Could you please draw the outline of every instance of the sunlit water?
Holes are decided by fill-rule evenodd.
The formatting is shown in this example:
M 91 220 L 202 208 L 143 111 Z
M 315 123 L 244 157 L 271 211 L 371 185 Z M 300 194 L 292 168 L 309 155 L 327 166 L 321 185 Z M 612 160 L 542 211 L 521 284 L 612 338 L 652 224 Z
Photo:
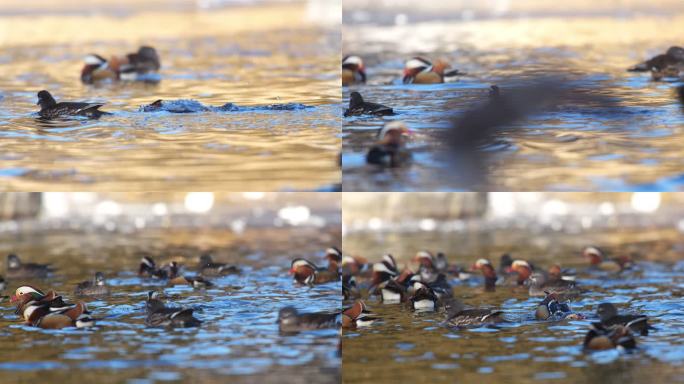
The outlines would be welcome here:
M 368 100 L 394 107 L 396 116 L 382 118 L 364 117 L 345 118 L 343 128 L 343 168 L 344 190 L 682 190 L 684 183 L 682 154 L 684 113 L 673 92 L 674 82 L 652 82 L 649 74 L 627 73 L 626 68 L 682 42 L 670 37 L 670 32 L 682 33 L 682 12 L 679 4 L 672 10 L 651 8 L 644 2 L 643 7 L 654 12 L 632 12 L 623 8 L 610 11 L 588 9 L 536 10 L 532 5 L 527 18 L 517 14 L 491 18 L 462 20 L 459 12 L 445 12 L 433 17 L 422 17 L 418 9 L 396 16 L 393 8 L 368 13 L 348 11 L 362 22 L 345 14 L 343 53 L 361 55 L 367 67 L 368 84 L 343 88 L 343 108 L 347 105 L 350 91 L 358 91 Z M 563 76 L 588 95 L 610 97 L 612 105 L 596 105 L 592 102 L 557 105 L 504 128 L 478 150 L 480 164 L 453 164 L 439 153 L 446 151 L 444 136 L 451 118 L 486 100 L 489 86 L 496 83 L 504 89 L 551 73 Z M 413 153 L 413 163 L 401 169 L 380 171 L 365 164 L 365 151 L 375 139 L 376 132 L 385 122 L 396 119 L 404 120 L 415 132 L 408 146 Z M 445 59 L 469 76 L 447 79 L 447 83 L 436 85 L 401 85 L 403 62 L 416 55 Z M 480 178 L 463 181 L 457 173 L 459 168 L 477 167 Z M 395 17 L 410 22 L 404 25 L 393 25 Z
M 101 299 L 85 298 L 93 317 L 101 319 L 93 329 L 49 331 L 21 325 L 11 304 L 5 299 L 0 310 L 0 382 L 29 380 L 54 381 L 77 378 L 82 381 L 103 383 L 176 381 L 193 382 L 243 382 L 287 380 L 293 382 L 339 382 L 341 360 L 338 354 L 339 334 L 337 329 L 318 330 L 291 335 L 281 335 L 276 324 L 278 309 L 291 304 L 303 312 L 318 311 L 338 311 L 340 307 L 340 285 L 332 283 L 309 288 L 294 286 L 288 272 L 290 259 L 303 256 L 323 264 L 323 249 L 339 239 L 339 230 L 326 228 L 315 231 L 292 229 L 276 230 L 254 229 L 237 238 L 225 230 L 199 233 L 190 230 L 144 231 L 136 235 L 70 232 L 66 231 L 21 236 L 3 241 L 3 254 L 13 250 L 26 260 L 52 263 L 59 271 L 53 278 L 41 281 L 10 281 L 7 294 L 21 284 L 30 282 L 43 290 L 54 289 L 70 302 L 81 300 L 72 293 L 76 283 L 90 278 L 95 271 L 103 271 L 107 276 L 112 294 Z M 175 259 L 185 264 L 187 274 L 194 275 L 198 254 L 203 250 L 213 250 L 215 260 L 238 264 L 243 269 L 241 274 L 211 279 L 216 285 L 204 291 L 184 286 L 168 287 L 163 283 L 137 278 L 138 251 L 152 252 L 158 263 Z M 172 330 L 144 326 L 146 293 L 151 290 L 163 291 L 168 305 L 193 307 L 197 318 L 204 322 L 200 327 Z M 295 252 L 287 247 L 289 236 L 302 239 Z
M 178 7 L 151 9 L 144 4 L 122 6 L 124 13 L 109 12 L 105 0 L 91 12 L 66 11 L 64 16 L 56 6 L 15 17 L 11 8 L 1 17 L 7 28 L 0 40 L 0 146 L 2 150 L 0 176 L 5 189 L 38 190 L 176 190 L 180 189 L 249 190 L 329 190 L 339 183 L 340 172 L 336 162 L 340 147 L 338 105 L 340 96 L 338 82 L 339 28 L 318 26 L 305 22 L 303 4 L 202 9 Z M 94 86 L 82 84 L 79 78 L 84 55 L 97 52 L 105 57 L 136 51 L 140 44 L 155 46 L 161 58 L 160 84 L 103 83 Z M 37 91 L 48 89 L 58 101 L 86 101 L 107 103 L 102 109 L 114 114 L 96 120 L 78 119 L 66 122 L 45 123 L 35 120 Z M 297 110 L 206 112 L 190 114 L 142 113 L 138 107 L 158 100 L 194 99 L 207 106 L 220 106 L 229 102 L 245 107 L 296 102 L 312 108 Z M 101 31 L 84 34 L 84 29 Z
M 343 346 L 344 382 L 357 382 L 372 378 L 373 382 L 414 381 L 448 382 L 597 383 L 684 382 L 684 339 L 681 334 L 683 307 L 681 301 L 684 285 L 684 265 L 681 260 L 682 245 L 676 234 L 666 231 L 648 231 L 602 232 L 589 235 L 543 234 L 531 239 L 529 233 L 514 231 L 467 236 L 454 233 L 349 234 L 344 239 L 345 253 L 365 256 L 376 261 L 385 251 L 397 255 L 400 266 L 421 248 L 446 251 L 452 263 L 468 266 L 481 257 L 489 257 L 498 267 L 498 258 L 504 251 L 544 266 L 554 261 L 578 268 L 580 285 L 590 291 L 570 303 L 572 309 L 587 316 L 587 320 L 548 322 L 534 320 L 534 309 L 541 298 L 529 298 L 526 290 L 497 287 L 496 292 L 484 292 L 479 274 L 465 284 L 452 279 L 454 294 L 468 305 L 503 309 L 507 323 L 494 327 L 457 330 L 441 326 L 445 313 L 415 313 L 401 304 L 384 304 L 375 299 L 366 299 L 369 309 L 382 317 L 383 321 L 368 328 L 344 331 Z M 637 337 L 638 349 L 631 353 L 621 353 L 615 350 L 585 354 L 581 346 L 598 304 L 605 301 L 617 304 L 623 311 L 647 314 L 655 329 L 649 335 Z M 637 251 L 639 260 L 634 270 L 615 276 L 594 276 L 582 273 L 584 266 L 577 250 L 590 241 L 606 244 L 616 253 Z

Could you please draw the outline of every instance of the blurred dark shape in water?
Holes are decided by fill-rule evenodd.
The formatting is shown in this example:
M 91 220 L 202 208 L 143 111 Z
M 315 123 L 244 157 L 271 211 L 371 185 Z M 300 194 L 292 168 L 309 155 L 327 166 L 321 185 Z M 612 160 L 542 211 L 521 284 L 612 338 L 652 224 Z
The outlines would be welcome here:
M 486 180 L 488 172 L 485 166 L 487 155 L 493 151 L 483 150 L 500 140 L 499 133 L 508 127 L 533 115 L 559 109 L 580 109 L 587 114 L 601 114 L 619 112 L 618 99 L 601 93 L 595 89 L 583 88 L 578 82 L 552 74 L 539 76 L 533 80 L 509 81 L 510 86 L 493 85 L 489 91 L 489 99 L 485 102 L 479 102 L 452 118 L 451 126 L 446 134 L 445 141 L 448 145 L 448 157 L 453 166 L 450 170 L 450 177 L 455 178 L 456 183 L 466 189 L 473 189 L 473 186 L 482 185 Z

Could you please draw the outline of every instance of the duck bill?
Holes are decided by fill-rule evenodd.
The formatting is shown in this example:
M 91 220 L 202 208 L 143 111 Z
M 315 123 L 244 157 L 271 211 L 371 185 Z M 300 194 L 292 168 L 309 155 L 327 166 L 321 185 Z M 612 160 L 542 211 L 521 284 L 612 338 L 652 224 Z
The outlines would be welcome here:
M 17 296 L 15 295 L 11 295 L 10 298 L 10 302 L 13 303 L 18 302 L 19 300 Z

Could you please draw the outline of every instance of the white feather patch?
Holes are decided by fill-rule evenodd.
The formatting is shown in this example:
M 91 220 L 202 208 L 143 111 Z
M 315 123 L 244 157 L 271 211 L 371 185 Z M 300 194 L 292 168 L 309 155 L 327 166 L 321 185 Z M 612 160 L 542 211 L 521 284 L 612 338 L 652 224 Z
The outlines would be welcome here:
M 125 73 L 121 73 L 120 75 L 120 79 L 126 81 L 136 81 L 138 75 L 134 72 L 129 72 Z
M 373 266 L 373 271 L 376 272 L 383 272 L 393 275 L 397 274 L 395 272 L 390 270 L 384 263 L 375 263 Z
M 434 310 L 435 305 L 434 301 L 430 300 L 422 300 L 414 302 L 414 309 L 419 310 Z
M 405 68 L 409 69 L 413 69 L 427 67 L 432 67 L 431 63 L 414 58 L 407 61 L 405 65 Z
M 100 64 L 106 63 L 106 61 L 101 59 L 101 58 L 94 55 L 87 55 L 84 59 L 84 63 L 88 65 L 102 65 Z
M 401 297 L 400 293 L 396 292 L 386 289 L 382 289 L 381 294 L 382 292 L 382 296 L 383 302 L 388 303 L 397 303 L 401 301 Z
M 362 59 L 358 56 L 349 56 L 344 60 L 342 64 L 344 65 L 345 64 L 362 65 Z

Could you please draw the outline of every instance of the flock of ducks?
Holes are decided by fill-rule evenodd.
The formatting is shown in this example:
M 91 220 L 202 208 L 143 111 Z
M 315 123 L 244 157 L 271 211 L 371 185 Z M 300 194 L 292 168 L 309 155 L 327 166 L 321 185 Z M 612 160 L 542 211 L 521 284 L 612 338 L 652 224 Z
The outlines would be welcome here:
M 112 56 L 109 60 L 97 54 L 90 54 L 85 57 L 80 77 L 83 84 L 93 84 L 105 81 L 133 81 L 156 82 L 160 80 L 158 74 L 161 64 L 159 56 L 155 48 L 147 46 L 141 46 L 137 52 L 119 56 Z M 38 93 L 38 104 L 40 108 L 38 115 L 43 119 L 52 119 L 78 116 L 95 119 L 110 113 L 99 110 L 105 104 L 101 103 L 75 102 L 57 102 L 48 90 L 43 90 Z
M 34 286 L 21 283 L 10 297 L 10 302 L 16 306 L 15 314 L 27 325 L 47 329 L 60 329 L 69 327 L 84 328 L 95 326 L 97 318 L 93 318 L 84 300 L 71 304 L 53 290 L 44 291 Z M 194 274 L 181 273 L 182 267 L 174 260 L 159 266 L 150 255 L 144 254 L 141 258 L 138 270 L 138 277 L 164 283 L 168 286 L 185 285 L 200 289 L 215 286 L 208 278 L 242 273 L 238 266 L 214 261 L 210 254 L 202 254 L 199 258 Z M 197 327 L 203 322 L 195 317 L 192 308 L 174 306 L 163 302 L 159 291 L 149 291 L 145 304 L 146 317 L 145 324 L 150 327 Z M 330 261 L 328 268 L 318 268 L 313 262 L 302 259 L 293 260 L 290 271 L 296 285 L 309 286 L 340 281 L 340 275 L 337 267 L 341 261 L 341 252 L 335 246 L 326 250 L 326 259 Z M 297 332 L 306 330 L 336 327 L 341 323 L 339 311 L 324 313 L 299 313 L 294 307 L 288 306 L 280 309 L 277 322 L 281 332 Z M 50 278 L 56 270 L 48 264 L 24 263 L 15 254 L 9 254 L 7 258 L 6 276 L 8 280 L 32 280 Z M 76 284 L 73 294 L 79 298 L 108 296 L 111 292 L 104 274 L 98 271 L 91 280 Z M 4 290 L 7 285 L 6 281 L 0 276 L 0 290 Z M 230 287 L 235 290 L 242 287 Z
M 411 155 L 406 146 L 410 131 L 406 124 L 396 120 L 388 123 L 377 132 L 376 142 L 367 150 L 366 163 L 385 167 L 397 167 L 407 163 L 411 159 Z M 447 72 L 451 67 L 446 61 L 442 60 L 431 61 L 423 57 L 413 57 L 405 62 L 402 80 L 403 84 L 435 84 L 444 83 L 447 76 L 461 76 L 466 74 L 457 70 Z M 633 72 L 650 72 L 654 80 L 673 79 L 684 80 L 684 47 L 673 46 L 663 53 L 627 69 Z M 394 115 L 395 111 L 390 107 L 378 103 L 366 101 L 358 91 L 350 92 L 349 106 L 344 112 L 344 117 L 368 115 L 376 117 Z M 361 57 L 354 55 L 348 55 L 342 59 L 342 86 L 352 86 L 366 83 L 368 78 L 365 65 Z M 490 104 L 504 108 L 500 87 L 492 85 L 488 91 Z M 684 107 L 684 86 L 678 86 L 677 92 L 681 102 Z
M 97 54 L 90 54 L 86 56 L 81 73 L 81 81 L 86 84 L 94 84 L 107 81 L 112 82 L 135 82 L 156 83 L 162 80 L 158 72 L 161 67 L 160 58 L 155 48 L 148 46 L 142 46 L 136 52 L 107 59 Z M 274 104 L 262 106 L 244 107 L 229 103 L 219 106 L 208 106 L 191 99 L 171 100 L 164 100 L 160 99 L 139 107 L 139 112 L 150 112 L 163 111 L 171 113 L 222 112 L 231 112 L 247 110 L 294 110 L 312 107 L 295 103 Z M 90 119 L 98 119 L 104 115 L 111 115 L 111 113 L 100 110 L 104 103 L 77 102 L 66 101 L 58 102 L 48 90 L 41 90 L 38 94 L 39 116 L 41 120 L 64 119 L 76 117 L 84 117 Z
M 423 57 L 413 57 L 405 62 L 402 80 L 403 84 L 437 84 L 445 82 L 445 78 L 464 75 L 466 74 L 458 70 L 446 71 L 452 68 L 450 64 L 444 60 L 438 59 L 433 62 Z M 365 66 L 361 57 L 354 55 L 348 55 L 342 58 L 342 85 L 347 86 L 366 83 L 367 77 L 365 70 Z
M 368 326 L 381 319 L 368 310 L 363 300 L 374 296 L 384 304 L 402 304 L 415 311 L 442 311 L 447 314 L 441 325 L 452 328 L 477 327 L 507 322 L 504 310 L 493 308 L 468 308 L 454 294 L 450 281 L 471 279 L 473 273 L 481 273 L 484 279 L 481 293 L 504 288 L 516 291 L 524 290 L 532 297 L 542 297 L 533 310 L 534 318 L 541 321 L 558 321 L 566 319 L 592 319 L 582 346 L 587 350 L 628 349 L 636 347 L 635 335 L 647 335 L 651 328 L 647 316 L 636 314 L 620 314 L 613 303 L 601 303 L 597 307 L 595 316 L 572 311 L 568 301 L 581 295 L 586 291 L 576 280 L 577 271 L 564 269 L 556 263 L 545 269 L 525 260 L 515 260 L 508 254 L 502 255 L 498 269 L 488 259 L 478 259 L 468 269 L 448 263 L 445 253 L 434 254 L 428 251 L 420 251 L 411 259 L 418 267 L 414 269 L 406 267 L 400 270 L 394 257 L 390 254 L 384 255 L 381 261 L 372 264 L 360 257 L 344 256 L 342 261 L 343 295 L 344 301 L 353 303 L 343 311 L 342 326 L 351 329 Z M 584 274 L 603 276 L 615 276 L 622 271 L 630 269 L 634 265 L 630 256 L 608 258 L 602 250 L 594 246 L 582 249 L 582 255 L 589 265 Z

